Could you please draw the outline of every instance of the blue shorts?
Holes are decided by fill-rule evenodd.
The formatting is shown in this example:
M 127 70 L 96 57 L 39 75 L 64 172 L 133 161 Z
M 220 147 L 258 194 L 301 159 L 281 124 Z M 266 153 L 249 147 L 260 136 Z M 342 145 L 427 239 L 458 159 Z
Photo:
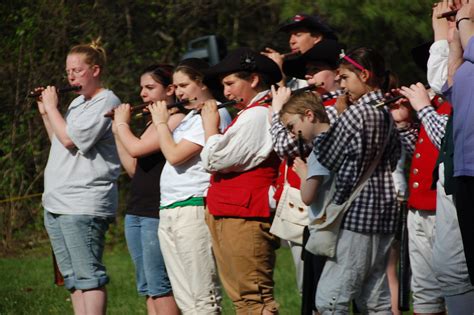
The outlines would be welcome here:
M 57 214 L 51 213 L 45 210 L 44 215 L 44 224 L 48 233 L 58 265 L 65 282 L 65 287 L 69 290 L 84 290 L 100 288 L 109 282 L 109 278 L 106 273 L 106 269 L 102 262 L 103 253 L 105 241 L 105 234 L 113 218 L 100 217 L 88 215 L 77 215 Z
M 170 294 L 172 290 L 162 254 L 158 237 L 158 231 L 159 219 L 147 217 L 126 214 L 125 219 L 125 235 L 129 251 L 135 266 L 137 290 L 140 295 L 155 297 L 164 296 Z

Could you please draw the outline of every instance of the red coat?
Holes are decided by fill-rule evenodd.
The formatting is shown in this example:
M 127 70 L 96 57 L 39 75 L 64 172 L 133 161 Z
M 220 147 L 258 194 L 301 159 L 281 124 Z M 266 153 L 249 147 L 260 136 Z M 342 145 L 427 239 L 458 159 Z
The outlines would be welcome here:
M 218 172 L 211 176 L 210 186 L 207 195 L 206 202 L 210 213 L 215 216 L 240 217 L 263 217 L 265 218 L 270 216 L 269 193 L 269 187 L 275 184 L 278 174 L 278 167 L 281 161 L 273 151 L 263 163 L 252 169 L 244 172 L 219 173 Z M 246 110 L 255 106 L 263 106 L 268 107 L 268 105 L 255 103 L 244 109 Z M 240 117 L 237 115 L 232 124 Z
M 431 142 L 423 125 L 422 125 L 420 129 L 412 159 L 409 178 L 409 194 L 408 205 L 410 208 L 422 210 L 436 210 L 436 190 L 431 190 L 433 171 L 438 157 L 439 151 Z M 440 96 L 435 96 L 431 103 L 436 109 L 437 113 L 444 114 L 451 114 L 451 105 Z

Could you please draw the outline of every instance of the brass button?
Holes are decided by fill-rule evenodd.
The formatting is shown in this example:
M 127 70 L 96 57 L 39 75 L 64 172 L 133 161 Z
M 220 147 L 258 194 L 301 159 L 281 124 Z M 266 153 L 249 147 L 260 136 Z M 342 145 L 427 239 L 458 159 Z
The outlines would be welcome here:
M 415 156 L 415 158 L 418 158 L 416 159 L 420 158 L 421 154 L 420 153 L 416 153 Z
M 442 97 L 438 97 L 437 102 L 440 104 L 444 102 L 444 99 Z
M 418 188 L 419 187 L 419 183 L 418 182 L 414 182 L 413 184 L 413 188 Z
M 298 207 L 298 209 L 301 213 L 302 212 L 305 210 L 303 207 Z
M 413 169 L 413 174 L 416 174 L 414 175 L 418 174 L 419 170 L 416 168 Z
M 293 208 L 294 206 L 295 205 L 291 202 L 288 203 L 290 208 Z
M 424 142 L 424 139 L 422 138 L 420 138 L 418 142 L 420 143 L 420 144 Z

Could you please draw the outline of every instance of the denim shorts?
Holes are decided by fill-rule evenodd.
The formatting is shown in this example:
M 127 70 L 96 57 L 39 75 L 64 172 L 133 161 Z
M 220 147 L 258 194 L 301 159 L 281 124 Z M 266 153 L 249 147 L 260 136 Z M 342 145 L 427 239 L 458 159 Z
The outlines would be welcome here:
M 45 210 L 44 215 L 44 223 L 51 242 L 58 266 L 64 278 L 65 286 L 68 290 L 84 290 L 100 288 L 109 282 L 109 278 L 106 273 L 106 269 L 102 262 L 103 253 L 105 241 L 105 234 L 114 218 L 101 217 L 86 215 L 79 215 L 57 214 L 51 213 Z
M 127 214 L 125 217 L 125 235 L 129 251 L 135 266 L 137 290 L 140 295 L 146 296 L 157 297 L 167 295 L 172 292 L 171 285 L 169 280 L 159 242 L 158 231 L 159 219 L 141 216 Z

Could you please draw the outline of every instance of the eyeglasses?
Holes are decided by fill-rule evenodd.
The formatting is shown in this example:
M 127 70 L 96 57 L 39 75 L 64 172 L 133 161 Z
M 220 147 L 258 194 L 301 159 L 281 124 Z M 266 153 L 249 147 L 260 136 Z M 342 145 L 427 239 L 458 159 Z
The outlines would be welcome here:
M 74 77 L 80 77 L 84 76 L 84 75 L 89 68 L 91 67 L 83 69 L 81 68 L 75 68 L 68 70 L 65 71 L 67 77 L 70 76 L 74 75 Z

